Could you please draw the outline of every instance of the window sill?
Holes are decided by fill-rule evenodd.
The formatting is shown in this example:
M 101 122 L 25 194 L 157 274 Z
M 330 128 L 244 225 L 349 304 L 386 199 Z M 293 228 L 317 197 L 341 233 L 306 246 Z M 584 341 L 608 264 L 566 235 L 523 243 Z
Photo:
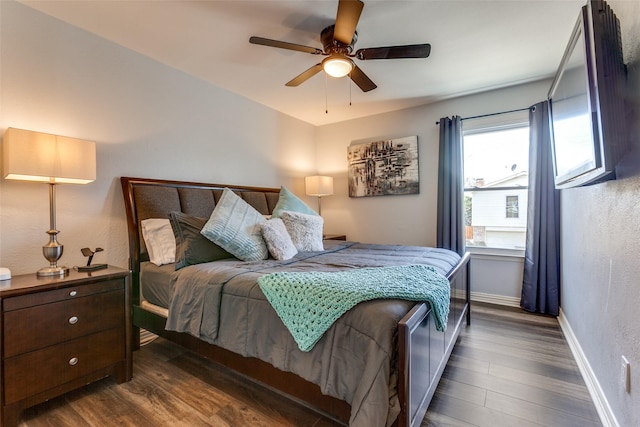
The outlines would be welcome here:
M 492 257 L 503 257 L 524 258 L 525 254 L 525 249 L 518 249 L 496 248 L 491 247 L 471 246 L 466 246 L 466 251 L 470 252 L 473 255 L 480 255 Z

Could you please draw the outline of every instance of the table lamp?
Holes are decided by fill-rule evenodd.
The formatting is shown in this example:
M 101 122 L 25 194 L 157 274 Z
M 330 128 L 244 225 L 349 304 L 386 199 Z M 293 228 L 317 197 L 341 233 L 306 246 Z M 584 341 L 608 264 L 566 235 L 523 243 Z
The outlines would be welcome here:
M 49 236 L 49 242 L 43 246 L 43 255 L 49 261 L 50 265 L 41 269 L 37 272 L 37 276 L 64 276 L 70 270 L 66 267 L 58 266 L 57 262 L 63 253 L 63 245 L 57 241 L 56 216 L 56 201 L 55 197 L 56 185 L 63 183 L 86 184 L 95 180 L 96 176 L 96 153 L 95 142 L 14 128 L 8 128 L 4 135 L 3 142 L 3 176 L 8 179 L 49 183 L 50 218 L 50 229 L 46 232 Z
M 318 213 L 321 217 L 321 197 L 331 195 L 333 195 L 333 177 L 325 176 L 319 176 L 311 176 L 305 177 L 305 184 L 306 194 L 310 196 L 314 196 L 318 197 Z

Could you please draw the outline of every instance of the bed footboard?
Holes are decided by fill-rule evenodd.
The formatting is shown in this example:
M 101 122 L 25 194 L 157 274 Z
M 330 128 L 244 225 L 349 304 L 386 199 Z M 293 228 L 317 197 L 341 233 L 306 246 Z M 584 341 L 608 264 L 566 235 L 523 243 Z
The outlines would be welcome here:
M 398 365 L 399 378 L 398 389 L 399 398 L 402 408 L 396 423 L 397 427 L 411 427 L 420 425 L 424 417 L 463 325 L 463 319 L 466 319 L 466 324 L 470 324 L 469 253 L 466 253 L 461 261 L 448 277 L 451 285 L 451 299 L 449 319 L 446 331 L 442 332 L 436 330 L 428 304 L 418 304 L 399 322 Z

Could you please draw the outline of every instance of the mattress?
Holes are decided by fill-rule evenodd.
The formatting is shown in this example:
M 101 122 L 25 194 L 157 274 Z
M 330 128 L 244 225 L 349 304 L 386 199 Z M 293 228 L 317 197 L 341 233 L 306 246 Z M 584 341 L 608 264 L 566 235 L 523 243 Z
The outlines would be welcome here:
M 402 258 L 405 264 L 415 262 L 423 264 L 428 259 L 428 264 L 436 268 L 440 274 L 446 275 L 459 259 L 458 255 L 446 250 L 429 248 L 428 255 L 424 255 L 426 248 L 422 247 L 395 246 L 368 244 L 367 248 L 374 254 L 373 256 L 381 261 L 385 259 Z M 140 266 L 140 282 L 142 299 L 148 303 L 165 309 L 169 308 L 173 291 L 171 274 L 175 269 L 175 263 L 158 266 L 150 262 L 143 262 Z M 324 240 L 324 246 L 326 250 L 341 246 L 346 242 L 340 241 Z
M 175 269 L 174 263 L 158 266 L 150 262 L 143 262 L 140 266 L 140 277 L 141 299 L 155 306 L 168 309 L 171 301 L 172 291 L 172 281 L 171 276 Z

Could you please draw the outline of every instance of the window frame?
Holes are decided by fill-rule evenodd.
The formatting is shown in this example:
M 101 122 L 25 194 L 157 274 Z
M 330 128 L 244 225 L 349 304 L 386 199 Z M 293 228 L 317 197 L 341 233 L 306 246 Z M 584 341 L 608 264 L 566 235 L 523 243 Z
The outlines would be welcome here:
M 491 115 L 483 117 L 479 117 L 463 122 L 462 136 L 463 138 L 463 154 L 464 152 L 464 136 L 476 134 L 494 132 L 525 127 L 530 129 L 529 116 L 528 108 L 527 110 Z M 524 249 L 486 246 L 477 246 L 466 244 L 467 250 L 473 254 L 480 254 L 502 256 L 524 257 Z M 509 186 L 493 188 L 471 187 L 464 186 L 464 194 L 471 191 L 475 192 L 490 191 L 519 190 L 528 190 L 528 185 L 523 186 Z M 520 218 L 520 213 L 521 207 L 518 199 L 518 218 Z M 510 220 L 515 218 L 505 218 Z M 463 202 L 463 210 L 465 205 Z
M 519 211 L 520 213 L 519 204 L 519 195 L 505 195 L 505 219 L 519 219 Z M 515 200 L 515 216 L 510 216 L 510 208 L 509 199 Z M 528 188 L 528 186 L 524 188 Z

